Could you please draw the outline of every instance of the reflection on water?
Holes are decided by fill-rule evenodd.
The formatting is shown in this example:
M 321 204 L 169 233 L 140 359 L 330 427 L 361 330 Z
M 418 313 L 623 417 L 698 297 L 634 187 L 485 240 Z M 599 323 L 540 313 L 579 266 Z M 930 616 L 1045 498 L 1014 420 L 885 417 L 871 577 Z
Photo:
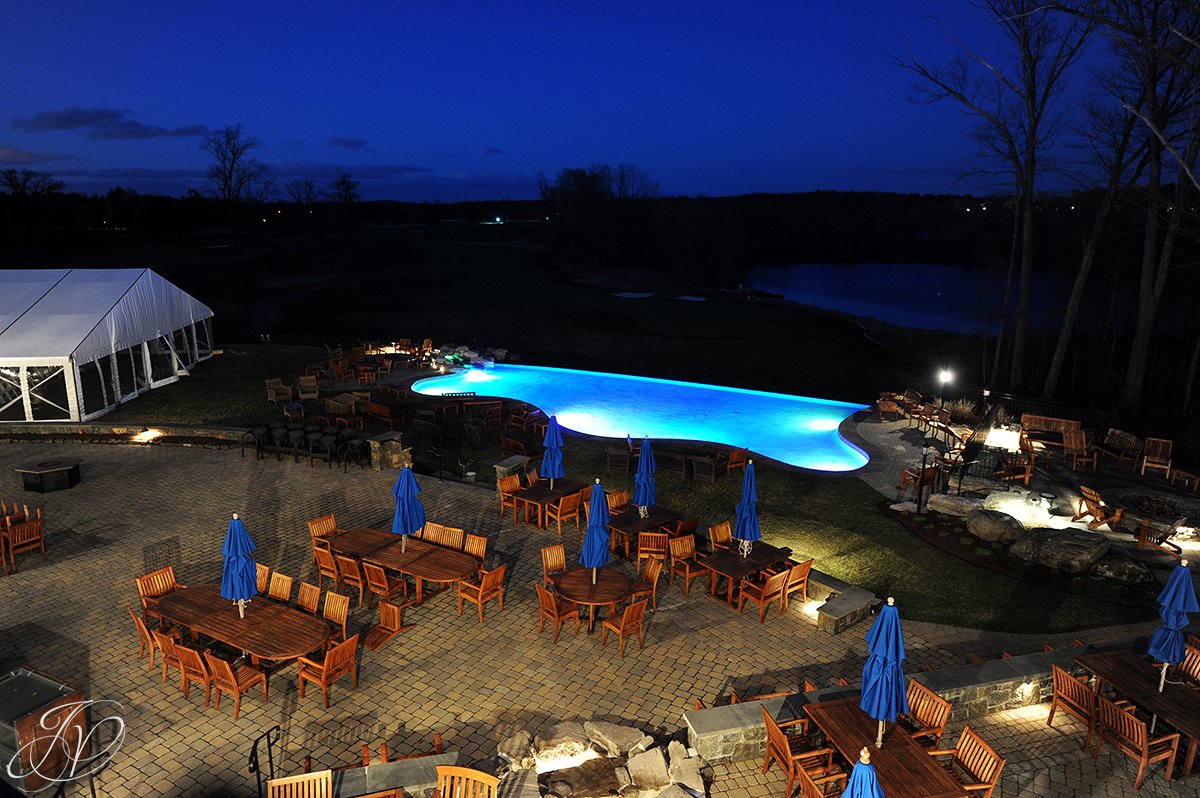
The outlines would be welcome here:
M 985 329 L 985 319 L 990 332 L 995 333 L 999 309 L 1003 301 L 1003 273 L 992 276 L 990 292 L 987 272 L 958 265 L 924 264 L 869 263 L 865 264 L 809 264 L 754 268 L 747 278 L 754 289 L 783 295 L 788 300 L 908 327 L 977 334 Z M 1057 326 L 1062 299 L 1071 286 L 1063 274 L 1039 275 L 1034 285 L 1032 320 L 1035 326 Z M 1009 304 L 1015 304 L 1015 289 Z

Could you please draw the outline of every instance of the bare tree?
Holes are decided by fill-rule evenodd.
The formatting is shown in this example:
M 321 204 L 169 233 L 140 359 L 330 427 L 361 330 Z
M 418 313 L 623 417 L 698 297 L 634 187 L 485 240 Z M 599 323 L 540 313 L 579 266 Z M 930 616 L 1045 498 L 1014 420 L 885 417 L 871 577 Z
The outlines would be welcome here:
M 351 177 L 348 173 L 343 172 L 334 180 L 330 184 L 329 189 L 325 192 L 325 196 L 340 207 L 345 235 L 350 235 L 353 231 L 353 212 L 355 203 L 359 202 L 360 196 L 358 190 L 359 182 Z
M 251 156 L 251 152 L 262 145 L 259 139 L 244 134 L 241 124 L 226 127 L 207 136 L 200 145 L 202 150 L 210 155 L 212 160 L 206 176 L 206 187 L 209 193 L 224 202 L 227 208 L 231 233 L 235 230 L 237 208 L 244 201 L 263 201 L 273 191 L 273 181 L 266 177 L 266 167 Z
M 0 187 L 13 196 L 37 196 L 60 192 L 65 187 L 64 183 L 48 174 L 24 168 L 19 170 L 11 168 L 0 171 Z
M 301 216 L 301 225 L 311 234 L 315 233 L 317 220 L 316 215 L 318 196 L 318 189 L 315 181 L 311 179 L 303 179 L 297 178 L 288 182 L 285 189 L 290 199 L 298 206 L 298 210 Z
M 1043 170 L 1043 158 L 1058 137 L 1060 125 L 1056 102 L 1063 90 L 1068 69 L 1077 60 L 1094 24 L 1084 17 L 1056 17 L 1039 0 L 982 0 L 974 4 L 993 18 L 1009 43 L 1013 65 L 1008 69 L 978 53 L 950 34 L 946 35 L 961 48 L 963 54 L 942 66 L 929 66 L 913 58 L 891 57 L 893 63 L 918 75 L 916 90 L 926 101 L 955 100 L 979 121 L 975 137 L 985 161 L 993 165 L 991 174 L 1003 175 L 1012 181 L 1016 198 L 1020 241 L 1020 278 L 1008 382 L 1017 389 L 1025 379 L 1024 362 L 1034 267 L 1034 213 L 1038 179 Z
M 614 193 L 617 199 L 647 199 L 659 197 L 659 183 L 649 175 L 646 171 L 631 164 L 620 164 L 613 174 L 614 184 Z

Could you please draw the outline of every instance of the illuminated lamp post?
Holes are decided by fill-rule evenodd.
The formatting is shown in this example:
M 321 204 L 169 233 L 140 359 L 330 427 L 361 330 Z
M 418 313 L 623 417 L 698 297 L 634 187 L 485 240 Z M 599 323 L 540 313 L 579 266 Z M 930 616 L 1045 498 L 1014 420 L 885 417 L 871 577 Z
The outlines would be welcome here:
M 938 379 L 940 383 L 940 389 L 939 412 L 944 405 L 944 397 L 947 385 L 954 380 L 954 375 L 952 371 L 943 368 L 938 374 Z

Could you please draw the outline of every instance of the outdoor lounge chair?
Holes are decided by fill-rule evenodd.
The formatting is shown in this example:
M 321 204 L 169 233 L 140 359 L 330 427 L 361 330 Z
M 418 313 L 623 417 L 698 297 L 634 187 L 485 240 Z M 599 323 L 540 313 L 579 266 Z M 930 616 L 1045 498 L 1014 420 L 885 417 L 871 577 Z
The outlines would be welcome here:
M 1077 521 L 1090 516 L 1093 520 L 1088 525 L 1089 529 L 1095 529 L 1108 523 L 1111 529 L 1122 519 L 1124 508 L 1111 508 L 1107 506 L 1095 490 L 1086 486 L 1080 486 L 1081 497 L 1078 509 L 1071 521 Z
M 1147 468 L 1165 471 L 1165 477 L 1169 480 L 1171 473 L 1172 454 L 1173 440 L 1147 437 L 1144 444 L 1141 469 L 1141 474 L 1145 475 Z

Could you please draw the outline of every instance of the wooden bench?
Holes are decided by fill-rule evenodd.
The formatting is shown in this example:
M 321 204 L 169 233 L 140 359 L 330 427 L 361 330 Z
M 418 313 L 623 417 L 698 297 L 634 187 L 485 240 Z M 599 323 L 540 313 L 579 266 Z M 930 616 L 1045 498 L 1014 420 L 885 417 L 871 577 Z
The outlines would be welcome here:
M 902 722 L 913 738 L 925 745 L 939 745 L 953 705 L 916 679 L 909 679 L 907 697 L 910 712 L 902 716 Z
M 1141 453 L 1143 446 L 1142 440 L 1131 434 L 1115 428 L 1108 428 L 1104 441 L 1096 446 L 1097 450 L 1103 455 L 1117 458 L 1119 462 L 1127 460 L 1135 464 Z
M 364 403 L 364 411 L 369 418 L 375 419 L 386 423 L 390 429 L 394 429 L 397 420 L 393 415 L 392 409 L 387 405 L 376 402 L 368 401 Z
M 1063 433 L 1068 430 L 1082 430 L 1081 422 L 1077 420 L 1042 416 L 1031 414 L 1022 414 L 1021 421 L 1021 427 L 1029 439 L 1046 445 L 1063 446 Z
M 518 439 L 507 436 L 501 436 L 500 442 L 502 451 L 507 455 L 514 455 L 526 457 L 533 459 L 540 457 L 542 453 L 541 448 L 535 445 L 527 445 Z

